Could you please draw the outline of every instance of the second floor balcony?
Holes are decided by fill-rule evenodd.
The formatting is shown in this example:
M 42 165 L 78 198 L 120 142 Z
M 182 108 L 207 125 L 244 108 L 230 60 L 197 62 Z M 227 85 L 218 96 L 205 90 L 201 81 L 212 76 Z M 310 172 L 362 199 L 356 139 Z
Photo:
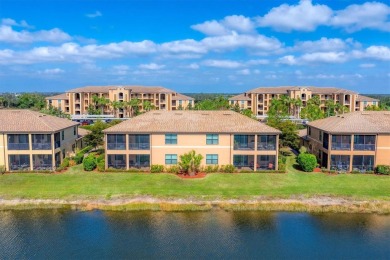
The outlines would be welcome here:
M 255 150 L 255 136 L 253 135 L 234 135 L 234 150 Z
M 29 143 L 8 143 L 8 150 L 29 150 Z

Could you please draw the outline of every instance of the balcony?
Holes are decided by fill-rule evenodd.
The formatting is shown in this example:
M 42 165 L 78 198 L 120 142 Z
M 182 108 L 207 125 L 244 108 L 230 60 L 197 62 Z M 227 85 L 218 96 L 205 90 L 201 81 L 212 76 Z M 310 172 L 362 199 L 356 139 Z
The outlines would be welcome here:
M 32 145 L 32 149 L 35 150 L 51 150 L 51 142 L 42 142 L 36 143 L 36 142 L 34 143 L 33 141 Z
M 254 150 L 255 146 L 255 142 L 253 141 L 254 142 L 246 143 L 235 143 L 234 146 L 234 150 Z
M 375 149 L 375 144 L 354 144 L 354 150 L 365 151 L 374 151 Z
M 148 169 L 150 166 L 150 155 L 130 155 L 129 158 L 129 167 L 132 168 L 142 169 L 143 168 Z
M 129 149 L 132 150 L 149 150 L 150 148 L 150 143 L 130 143 L 129 145 Z
M 262 142 L 258 143 L 257 149 L 260 150 L 276 150 L 276 144 L 274 143 L 265 143 Z
M 274 135 L 258 135 L 258 139 L 257 148 L 259 150 L 276 150 L 276 136 Z
M 29 143 L 8 143 L 8 150 L 29 150 Z
M 126 148 L 126 144 L 124 143 L 107 143 L 107 149 L 110 150 L 125 150 Z
M 109 168 L 122 169 L 126 169 L 126 156 L 124 155 L 108 155 L 108 160 L 107 164 Z

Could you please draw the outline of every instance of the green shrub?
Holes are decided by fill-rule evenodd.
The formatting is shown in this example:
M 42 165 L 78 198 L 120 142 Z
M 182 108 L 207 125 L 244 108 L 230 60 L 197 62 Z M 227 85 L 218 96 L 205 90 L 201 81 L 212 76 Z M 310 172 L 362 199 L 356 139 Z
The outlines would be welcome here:
M 3 174 L 5 173 L 6 169 L 5 165 L 0 165 L 0 173 Z
M 96 158 L 94 154 L 92 154 L 88 155 L 88 156 L 84 158 L 83 162 L 83 166 L 84 170 L 89 171 L 91 171 L 95 169 L 97 165 Z
M 285 147 L 284 148 L 280 148 L 279 151 L 283 156 L 288 156 L 292 155 L 292 153 L 290 149 Z
M 151 173 L 162 173 L 164 170 L 164 166 L 162 165 L 151 165 Z
M 286 164 L 287 160 L 287 157 L 283 155 L 279 154 L 278 159 L 278 163 L 281 164 L 279 163 Z
M 215 173 L 219 171 L 219 166 L 217 165 L 206 165 L 208 166 L 204 167 L 203 171 L 207 173 Z
M 55 170 L 57 172 L 59 172 L 66 169 L 66 167 L 63 167 L 61 164 L 58 168 L 57 166 Z
M 312 172 L 316 166 L 317 164 L 317 160 L 315 156 L 315 155 L 307 153 L 301 153 L 303 154 L 299 154 L 297 158 L 297 161 L 303 171 L 308 172 Z
M 235 166 L 231 164 L 227 164 L 229 165 L 224 165 L 220 166 L 220 167 L 219 171 L 225 173 L 234 173 L 236 170 Z
M 200 167 L 203 156 L 200 154 L 196 154 L 195 150 L 193 150 L 189 152 L 182 155 L 180 155 L 180 159 L 179 164 L 180 170 L 184 172 L 189 174 L 190 176 L 194 175 L 198 172 L 199 172 Z
M 99 155 L 96 157 L 96 159 L 98 163 L 104 160 L 105 158 L 105 154 L 104 153 L 100 154 L 96 153 Z
M 64 158 L 62 163 L 61 163 L 60 167 L 65 168 L 69 167 L 70 158 L 66 157 L 67 158 Z
M 307 153 L 307 148 L 305 146 L 301 146 L 300 150 L 299 148 L 299 153 L 302 154 L 303 153 Z
M 380 174 L 389 175 L 390 173 L 390 166 L 386 165 L 378 165 L 376 168 L 376 173 Z
M 105 172 L 105 161 L 104 159 L 97 162 L 97 170 L 100 172 Z
M 278 166 L 278 171 L 286 172 L 286 164 L 282 163 L 279 163 Z
M 80 164 L 82 163 L 84 158 L 84 154 L 81 154 L 77 153 L 73 158 L 73 159 L 76 164 Z
M 76 153 L 80 154 L 84 154 L 90 151 L 90 149 L 91 151 L 93 147 L 91 146 L 87 146 Z
M 178 174 L 180 171 L 180 169 L 178 165 L 173 165 L 169 167 L 166 167 L 166 172 L 171 173 L 173 173 Z

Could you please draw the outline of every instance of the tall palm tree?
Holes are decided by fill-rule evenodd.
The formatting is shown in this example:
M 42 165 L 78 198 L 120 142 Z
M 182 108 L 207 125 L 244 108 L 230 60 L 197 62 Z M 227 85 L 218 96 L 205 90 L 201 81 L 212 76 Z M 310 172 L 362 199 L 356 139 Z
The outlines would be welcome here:
M 111 102 L 110 103 L 110 104 L 112 107 L 114 111 L 114 114 L 117 118 L 118 110 L 119 109 L 124 107 L 124 102 L 117 101 L 113 101 Z
M 147 111 L 153 110 L 155 109 L 155 105 L 150 102 L 150 101 L 147 100 L 143 102 L 142 105 L 144 110 Z
M 131 99 L 128 103 L 128 105 L 130 109 L 130 117 L 133 117 L 134 115 L 138 115 L 139 111 L 139 106 L 141 102 L 142 101 L 137 98 L 133 98 L 135 99 Z

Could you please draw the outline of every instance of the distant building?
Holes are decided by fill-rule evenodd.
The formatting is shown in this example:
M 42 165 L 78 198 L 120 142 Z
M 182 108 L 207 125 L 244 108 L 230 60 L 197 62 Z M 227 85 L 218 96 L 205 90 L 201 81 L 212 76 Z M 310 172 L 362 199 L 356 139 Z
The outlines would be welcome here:
M 363 111 L 368 106 L 379 105 L 379 100 L 360 95 L 356 92 L 344 89 L 329 87 L 312 87 L 286 86 L 284 87 L 262 87 L 250 90 L 242 94 L 237 95 L 229 99 L 231 105 L 237 105 L 242 109 L 251 109 L 254 114 L 259 117 L 262 117 L 267 115 L 271 101 L 274 98 L 278 99 L 283 95 L 296 99 L 302 99 L 303 107 L 306 106 L 308 100 L 315 96 L 319 97 L 321 102 L 320 107 L 325 112 L 325 105 L 328 100 L 332 100 L 335 104 L 338 103 L 348 108 L 350 112 L 357 111 Z
M 318 120 L 308 123 L 306 136 L 302 130 L 301 135 L 302 141 L 307 147 L 309 152 L 316 155 L 322 167 L 333 170 L 354 171 L 372 171 L 376 165 L 390 165 L 390 112 L 380 111 L 357 111 L 338 116 L 334 116 Z
M 105 135 L 106 167 L 127 169 L 134 168 L 143 168 L 148 169 L 151 165 L 156 164 L 168 166 L 177 164 L 182 154 L 194 150 L 199 154 L 203 155 L 202 166 L 234 164 L 238 169 L 255 170 L 269 170 L 278 169 L 278 145 L 280 131 L 235 112 L 231 111 L 151 111 L 104 130 Z
M 28 110 L 8 110 L 4 109 L 0 111 L 0 165 L 4 165 L 8 171 L 52 170 L 60 165 L 64 157 L 69 155 L 75 151 L 78 141 L 80 149 L 82 145 L 79 134 L 78 128 L 78 124 L 67 119 L 59 118 Z
M 172 90 L 162 87 L 128 86 L 89 86 L 85 87 L 72 89 L 63 94 L 46 98 L 47 105 L 57 108 L 67 114 L 78 115 L 88 114 L 88 109 L 91 104 L 96 109 L 102 109 L 94 104 L 93 97 L 105 98 L 108 102 L 103 108 L 103 114 L 114 115 L 119 118 L 131 117 L 131 107 L 126 103 L 133 99 L 136 99 L 140 100 L 139 111 L 144 112 L 147 108 L 144 107 L 145 101 L 149 101 L 154 110 L 177 110 L 186 109 L 190 106 L 194 106 L 194 99 L 190 97 L 177 93 Z M 124 107 L 116 109 L 111 105 L 113 101 L 124 102 Z

